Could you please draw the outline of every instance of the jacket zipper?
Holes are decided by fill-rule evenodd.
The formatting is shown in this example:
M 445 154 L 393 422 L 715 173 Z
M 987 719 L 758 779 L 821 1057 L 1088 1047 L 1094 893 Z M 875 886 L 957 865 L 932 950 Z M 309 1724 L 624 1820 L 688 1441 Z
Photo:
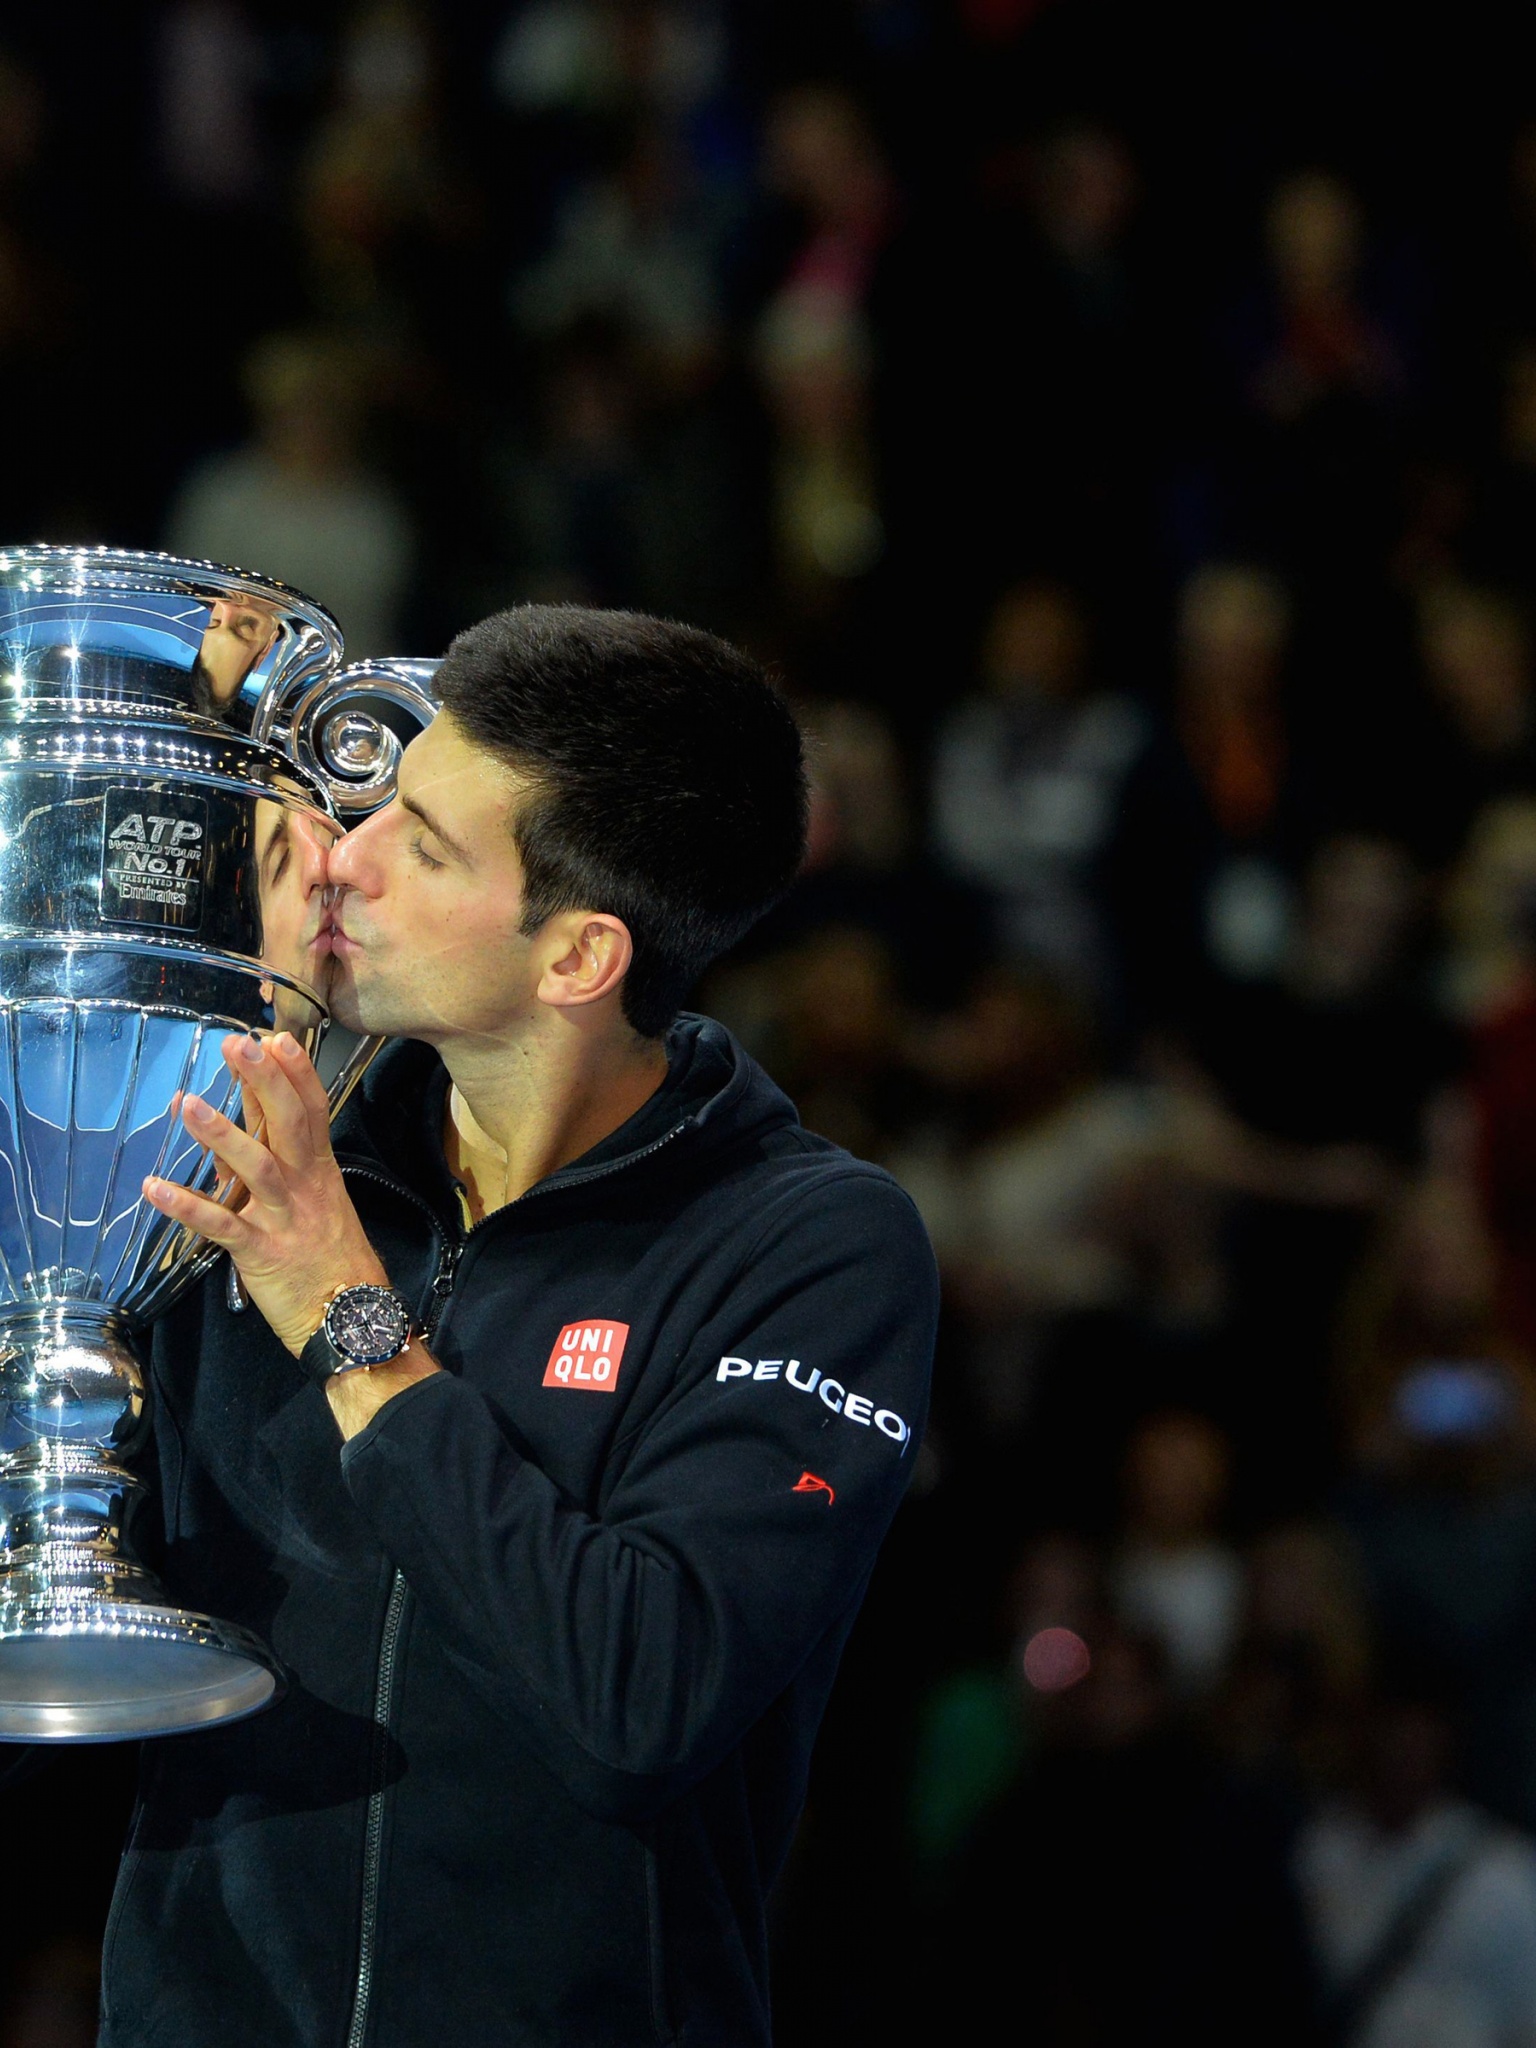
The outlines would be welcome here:
M 554 1177 L 537 1184 L 505 1207 L 516 1207 L 538 1196 L 588 1184 L 622 1171 L 650 1157 L 683 1134 L 692 1125 L 693 1119 L 688 1117 L 647 1145 L 618 1159 L 562 1178 Z M 491 1212 L 492 1217 L 503 1212 L 496 1210 Z
M 377 1937 L 388 1732 L 393 1712 L 398 1653 L 409 1589 L 402 1572 L 395 1569 L 377 1659 L 373 1708 L 374 1734 L 371 1753 L 357 1973 L 346 2048 L 364 2048 L 368 2026 Z M 423 1337 L 429 1339 L 435 1333 L 454 1286 L 457 1271 L 469 1238 L 491 1218 L 482 1219 L 466 1236 L 457 1237 L 444 1230 L 442 1220 L 428 1202 L 386 1174 L 363 1165 L 344 1162 L 343 1173 L 379 1184 L 424 1212 L 443 1246 L 432 1284 L 433 1300 L 424 1322 Z M 561 1187 L 587 1184 L 648 1157 L 681 1135 L 690 1121 L 685 1120 L 639 1151 L 559 1183 Z M 537 1188 L 526 1191 L 510 1208 L 545 1190 Z
M 358 1960 L 352 2012 L 345 2048 L 363 2048 L 367 2031 L 376 1949 L 388 1735 L 393 1709 L 399 1646 L 409 1588 L 402 1572 L 394 1570 L 377 1660 L 373 1707 L 374 1732 L 370 1758 L 370 1782 L 365 1834 Z M 462 1244 L 442 1232 L 440 1221 L 427 1203 L 386 1177 L 361 1168 L 349 1168 L 356 1175 L 381 1182 L 425 1211 L 442 1240 L 442 1253 L 432 1283 L 433 1300 L 425 1318 L 423 1334 L 429 1338 L 436 1329 L 452 1289 Z
M 362 2048 L 367 2028 L 375 1955 L 382 1842 L 384 1791 L 383 1781 L 399 1639 L 407 1595 L 405 1577 L 396 1569 L 392 1582 L 377 1664 L 373 1717 L 375 1725 L 370 1756 L 370 1787 L 365 1833 L 360 1935 L 353 2007 L 346 2048 Z

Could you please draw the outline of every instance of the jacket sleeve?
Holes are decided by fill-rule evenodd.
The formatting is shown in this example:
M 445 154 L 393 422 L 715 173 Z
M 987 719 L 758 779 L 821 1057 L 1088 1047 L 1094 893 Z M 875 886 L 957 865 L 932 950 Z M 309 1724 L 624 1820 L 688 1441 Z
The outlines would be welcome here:
M 744 1266 L 677 1363 L 654 1356 L 645 1369 L 668 1374 L 669 1389 L 634 1435 L 618 1437 L 597 1513 L 584 1512 L 511 1443 L 491 1404 L 465 1380 L 443 1372 L 398 1395 L 342 1452 L 348 1488 L 455 1659 L 493 1704 L 523 1724 L 547 1765 L 588 1810 L 619 1819 L 652 1810 L 709 1772 L 746 1734 L 830 1633 L 847 1627 L 913 1466 L 924 1417 L 938 1303 L 933 1255 L 909 1198 L 881 1175 L 851 1172 L 770 1207 Z

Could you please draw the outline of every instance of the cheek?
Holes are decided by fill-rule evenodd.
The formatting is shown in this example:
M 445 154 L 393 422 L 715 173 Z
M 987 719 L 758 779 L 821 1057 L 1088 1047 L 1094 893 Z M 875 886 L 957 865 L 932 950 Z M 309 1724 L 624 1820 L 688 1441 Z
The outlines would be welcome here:
M 423 916 L 412 943 L 419 956 L 489 984 L 503 982 L 527 944 L 517 932 L 516 919 L 499 912 L 490 916 L 480 904 L 440 903 L 422 905 Z

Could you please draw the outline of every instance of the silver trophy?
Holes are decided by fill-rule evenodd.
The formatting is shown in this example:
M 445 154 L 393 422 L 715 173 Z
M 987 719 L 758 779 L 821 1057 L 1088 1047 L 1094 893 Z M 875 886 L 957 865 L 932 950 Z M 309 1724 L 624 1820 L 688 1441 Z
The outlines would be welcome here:
M 0 550 L 0 1740 L 85 1741 L 167 1734 L 238 1717 L 269 1703 L 281 1681 L 269 1652 L 244 1630 L 179 1608 L 121 1546 L 124 1519 L 143 1483 L 124 1460 L 144 1426 L 144 1389 L 129 1333 L 168 1307 L 212 1260 L 211 1248 L 141 1200 L 146 1174 L 218 1194 L 217 1164 L 184 1131 L 178 1107 L 188 1091 L 237 1116 L 239 1096 L 221 1055 L 227 1032 L 289 1030 L 314 1055 L 327 1022 L 320 900 L 301 884 L 304 857 L 390 797 L 404 737 L 431 717 L 430 664 L 384 663 L 341 671 L 341 634 L 323 606 L 260 576 L 148 553 L 40 548 Z M 338 1104 L 376 1044 L 367 1041 L 331 1089 Z

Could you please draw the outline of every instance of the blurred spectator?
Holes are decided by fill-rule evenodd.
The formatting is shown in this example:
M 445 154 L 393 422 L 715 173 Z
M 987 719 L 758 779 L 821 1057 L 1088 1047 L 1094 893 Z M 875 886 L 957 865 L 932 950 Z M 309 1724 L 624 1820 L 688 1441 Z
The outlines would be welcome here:
M 1531 1356 L 1536 1357 L 1536 1044 L 1536 804 L 1524 799 L 1491 806 L 1480 818 L 1451 895 L 1452 950 L 1448 975 L 1450 995 L 1473 1026 L 1471 1083 L 1477 1121 L 1479 1183 L 1496 1262 L 1501 1322 Z
M 554 235 L 584 220 L 611 238 L 620 227 L 633 234 L 622 176 L 616 193 L 612 175 L 641 138 L 652 168 L 665 159 L 669 177 L 692 200 L 680 223 L 691 269 L 701 227 L 710 235 L 751 198 L 745 190 L 756 142 L 732 96 L 732 23 L 718 0 L 534 0 L 505 9 L 504 25 L 489 59 L 487 85 L 504 115 L 494 193 L 507 245 L 518 258 L 539 261 Z M 642 212 L 654 216 L 655 186 L 642 196 Z M 680 309 L 676 293 L 662 292 L 671 319 Z M 516 303 L 521 287 L 514 269 L 509 298 Z M 585 275 L 592 277 L 591 259 L 603 252 L 589 245 Z M 630 292 L 643 290 L 626 263 Z
M 768 110 L 764 131 L 766 183 L 794 209 L 801 223 L 802 235 L 778 288 L 779 303 L 818 304 L 827 314 L 856 312 L 866 303 L 879 255 L 890 233 L 897 204 L 890 174 L 865 112 L 849 93 L 828 86 L 806 85 L 787 91 Z
M 889 725 L 868 706 L 834 701 L 802 707 L 809 741 L 810 821 L 805 869 L 791 897 L 764 922 L 758 945 L 711 981 L 708 999 L 770 1066 L 811 1127 L 882 1160 L 932 1111 L 932 1093 L 913 1054 L 908 954 L 929 945 L 933 927 L 923 914 L 932 897 L 907 866 L 912 850 L 902 764 Z
M 258 200 L 269 172 L 255 99 L 263 82 L 264 53 L 252 22 L 238 0 L 181 0 L 166 10 L 162 21 L 160 139 L 163 173 L 170 190 L 195 209 L 214 214 L 243 211 Z
M 1358 1547 L 1385 1665 L 1436 1687 L 1453 1706 L 1469 1790 L 1496 1811 L 1527 1825 L 1536 1814 L 1536 1399 L 1529 1361 L 1499 1326 L 1490 1245 L 1476 1204 L 1468 1138 L 1463 1133 L 1420 1184 L 1390 1240 L 1347 1356 L 1361 1464 L 1342 1501 L 1343 1517 Z
M 1079 1324 L 1126 1316 L 1165 1339 L 1207 1329 L 1221 1308 L 1222 1282 L 1215 1251 L 1220 1209 L 1214 1199 L 1244 1141 L 1224 1124 L 1217 1134 L 1164 1083 L 1105 1075 L 1082 1005 L 1051 983 L 996 971 L 982 976 L 964 1007 L 910 1031 L 907 1057 L 946 1106 L 889 1155 L 889 1165 L 920 1206 L 940 1259 L 950 1310 L 966 1334 L 953 1376 L 964 1386 L 984 1440 L 995 1450 L 1012 1441 L 1033 1414 L 1043 1379 L 1063 1377 L 1073 1382 L 1069 1404 L 1101 1453 L 1111 1423 L 1103 1372 L 1118 1381 L 1125 1365 L 1069 1366 L 1058 1356 L 1063 1335 Z M 1063 1463 L 1068 1424 L 1054 1418 L 1058 1465 Z M 1122 1331 L 1112 1350 L 1135 1359 L 1140 1350 Z
M 912 851 L 901 755 L 889 725 L 870 706 L 835 701 L 801 707 L 802 720 L 810 739 L 811 814 L 806 867 L 815 874 L 834 866 L 870 875 L 891 874 Z
M 901 1038 L 902 1021 L 894 964 L 889 949 L 875 932 L 856 926 L 826 925 L 773 964 L 777 999 L 769 1057 L 808 1127 L 868 1157 L 884 1157 L 907 1107 L 908 1079 Z
M 1282 686 L 1291 611 L 1287 595 L 1273 576 L 1254 567 L 1210 564 L 1190 578 L 1181 595 L 1177 631 L 1178 693 L 1174 722 L 1157 734 L 1131 770 L 1107 866 L 1133 1017 L 1182 1022 L 1214 978 L 1252 980 L 1276 970 L 1289 940 L 1293 870 L 1312 824 L 1315 801 L 1291 741 Z
M 1275 333 L 1254 371 L 1250 388 L 1253 403 L 1279 422 L 1298 421 L 1336 397 L 1353 396 L 1378 402 L 1400 394 L 1406 378 L 1401 347 L 1361 298 L 1363 223 L 1357 198 L 1341 180 L 1317 170 L 1286 180 L 1272 194 L 1266 218 L 1267 244 L 1274 297 Z
M 1459 853 L 1479 811 L 1490 801 L 1536 791 L 1536 699 L 1533 694 L 1529 624 L 1520 605 L 1502 593 L 1458 580 L 1429 586 L 1419 602 L 1419 647 L 1434 719 L 1426 740 L 1414 790 L 1416 842 L 1428 859 L 1440 865 Z
M 1450 1730 L 1438 1710 L 1414 1699 L 1382 1700 L 1361 1726 L 1354 1789 L 1306 1825 L 1297 1846 L 1297 1870 L 1323 1980 L 1332 2037 L 1347 2048 L 1499 2048 L 1536 2039 L 1536 1844 L 1451 1794 L 1449 1779 Z
M 1125 1468 L 1125 1527 L 1111 1577 L 1117 1610 L 1127 1627 L 1160 1643 L 1172 1691 L 1176 1698 L 1192 1701 L 1210 1693 L 1221 1683 L 1236 1639 L 1243 1603 L 1243 1573 L 1236 1551 L 1219 1533 L 1230 1481 L 1230 1450 L 1222 1433 L 1208 1418 L 1192 1413 L 1164 1412 L 1145 1421 L 1133 1437 Z
M 204 464 L 184 482 L 168 520 L 167 546 L 177 552 L 258 569 L 292 583 L 327 604 L 339 618 L 351 656 L 399 652 L 399 613 L 411 574 L 413 544 L 408 514 L 389 483 L 368 465 L 361 450 L 368 395 L 363 362 L 355 350 L 327 336 L 273 334 L 255 348 L 246 363 L 246 388 L 256 427 L 250 443 Z
M 1476 815 L 1460 859 L 1448 879 L 1444 900 L 1445 947 L 1441 983 L 1444 1004 L 1454 1017 L 1469 1024 L 1488 1023 L 1525 1001 L 1536 949 L 1536 795 L 1516 795 L 1490 802 Z
M 1448 1091 L 1426 1117 L 1426 1157 L 1389 1214 L 1372 1256 L 1362 1263 L 1341 1323 L 1340 1395 L 1355 1449 L 1373 1466 L 1398 1468 L 1421 1443 L 1412 1421 L 1418 1409 L 1401 1405 L 1402 1377 L 1435 1363 L 1500 1361 L 1501 1370 L 1523 1373 L 1523 1356 L 1500 1320 L 1493 1251 L 1476 1175 L 1477 1129 L 1466 1100 Z M 1515 1408 L 1501 1398 L 1485 1418 L 1493 1441 L 1515 1420 Z
M 1222 1412 L 1270 1493 L 1258 1495 L 1267 1514 L 1302 1507 L 1331 1467 L 1335 1404 L 1327 1379 L 1337 1310 L 1377 1217 L 1419 1155 L 1425 1102 L 1458 1068 L 1458 1046 L 1431 1007 L 1417 952 L 1420 894 L 1411 862 L 1394 843 L 1357 834 L 1324 840 L 1305 871 L 1300 903 L 1274 970 L 1259 979 L 1206 976 L 1203 999 L 1187 1001 L 1189 1063 L 1162 1049 L 1157 1058 L 1182 1104 L 1184 1157 L 1232 1196 L 1223 1243 L 1224 1339 L 1244 1361 Z
M 643 581 L 642 555 L 653 529 L 639 438 L 642 399 L 626 334 L 595 322 L 567 336 L 541 372 L 531 445 L 508 453 L 499 466 L 518 595 L 535 600 L 636 605 Z
M 334 101 L 309 138 L 295 184 L 310 300 L 323 321 L 370 348 L 404 386 L 429 375 L 420 350 L 427 337 L 454 367 L 477 359 L 463 332 L 488 312 L 474 265 L 461 252 L 473 226 L 475 205 L 454 165 L 440 110 L 437 41 L 432 13 L 406 0 L 365 0 L 351 10 L 340 41 Z
M 934 773 L 933 820 L 937 849 L 957 873 L 985 888 L 995 907 L 997 935 L 1005 956 L 1020 964 L 1035 963 L 1101 1002 L 1112 985 L 1113 963 L 1094 889 L 1098 862 L 1109 839 L 1124 778 L 1146 738 L 1146 719 L 1132 700 L 1093 685 L 1086 620 L 1070 590 L 1039 578 L 1008 591 L 993 610 L 982 652 L 982 691 L 952 715 L 940 739 Z
M 784 599 L 801 616 L 821 614 L 877 564 L 885 548 L 885 531 L 877 500 L 869 421 L 869 340 L 856 310 L 830 296 L 810 291 L 779 296 L 765 316 L 759 334 L 759 365 L 775 440 L 773 464 L 775 532 Z
M 1340 834 L 1323 840 L 1307 865 L 1283 952 L 1268 976 L 1216 983 L 1191 1042 L 1231 1111 L 1258 1132 L 1300 1145 L 1372 1147 L 1385 1158 L 1409 1159 L 1417 1149 L 1423 1103 L 1458 1067 L 1458 1047 L 1431 1007 L 1420 952 L 1423 901 L 1419 879 L 1405 850 L 1390 840 L 1362 834 Z M 1356 1181 L 1366 1199 L 1378 1181 L 1362 1156 Z
M 1357 1560 L 1341 1530 L 1330 1522 L 1312 1519 L 1280 1524 L 1261 1535 L 1245 1558 L 1247 1599 L 1228 1681 L 1214 1722 L 1225 1753 L 1257 1782 L 1269 1782 L 1291 1805 L 1339 1779 L 1371 1673 L 1372 1639 Z
M 1136 1082 L 1109 1081 L 1099 1072 L 1092 1035 L 1080 1006 L 1053 984 L 996 971 L 982 978 L 967 1005 L 917 1039 L 916 1056 L 962 1108 L 957 1151 L 905 1159 L 900 1170 L 919 1201 L 941 1259 L 950 1265 L 964 1294 L 1025 1315 L 1049 1314 L 1117 1299 L 1135 1284 L 1136 1266 L 1115 1244 L 1111 1188 L 1158 1156 L 1165 1141 L 1155 1098 Z
M 622 163 L 612 172 L 576 189 L 565 202 L 549 250 L 520 275 L 513 307 L 523 326 L 535 336 L 555 336 L 592 317 L 607 319 L 629 332 L 656 360 L 656 371 L 685 388 L 705 372 L 719 343 L 721 311 L 715 273 L 718 223 L 709 217 L 706 196 L 691 188 L 691 168 L 673 136 L 657 124 L 638 130 Z
M 1249 981 L 1212 979 L 1188 1040 L 1223 1110 L 1246 1134 L 1232 1160 L 1231 1187 L 1243 1197 L 1232 1212 L 1225 1246 L 1230 1336 L 1245 1356 L 1241 1404 L 1226 1412 L 1278 1488 L 1267 1508 L 1299 1507 L 1329 1468 L 1336 1404 L 1328 1383 L 1332 1333 L 1355 1266 L 1369 1243 L 1372 1224 L 1421 1154 L 1425 1103 L 1457 1072 L 1460 1048 L 1433 1009 L 1419 965 L 1420 890 L 1411 862 L 1395 843 L 1358 834 L 1324 840 L 1305 870 L 1300 903 L 1281 959 L 1272 975 Z
M 810 825 L 806 864 L 790 896 L 761 923 L 734 961 L 710 979 L 708 998 L 758 1052 L 773 1061 L 780 992 L 777 962 L 825 927 L 868 930 L 877 937 L 889 958 L 902 1001 L 926 1012 L 950 1006 L 956 994 L 956 958 L 964 960 L 963 979 L 985 944 L 984 921 L 970 892 L 953 884 L 924 860 L 911 822 L 907 767 L 891 723 L 868 703 L 803 700 L 798 708 L 809 739 Z M 901 1127 L 923 1121 L 927 1105 L 915 1099 Z M 945 945 L 935 945 L 936 933 L 946 934 Z
M 765 133 L 767 176 L 803 221 L 802 238 L 759 320 L 757 358 L 774 436 L 775 527 L 784 595 L 792 606 L 813 616 L 835 602 L 845 586 L 870 572 L 884 552 L 885 533 L 877 496 L 870 404 L 870 342 L 865 309 L 877 259 L 890 232 L 895 202 L 888 171 L 862 109 L 845 91 L 807 86 L 788 93 L 770 110 Z
M 1243 396 L 1256 430 L 1244 451 L 1245 470 L 1237 489 L 1248 500 L 1248 530 L 1286 562 L 1328 579 L 1361 565 L 1377 574 L 1390 539 L 1397 493 L 1393 465 L 1399 419 L 1411 391 L 1413 345 L 1405 293 L 1386 289 L 1381 267 L 1368 264 L 1364 222 L 1358 196 L 1332 172 L 1309 170 L 1281 181 L 1272 192 L 1265 219 L 1267 279 L 1239 322 L 1238 355 Z

